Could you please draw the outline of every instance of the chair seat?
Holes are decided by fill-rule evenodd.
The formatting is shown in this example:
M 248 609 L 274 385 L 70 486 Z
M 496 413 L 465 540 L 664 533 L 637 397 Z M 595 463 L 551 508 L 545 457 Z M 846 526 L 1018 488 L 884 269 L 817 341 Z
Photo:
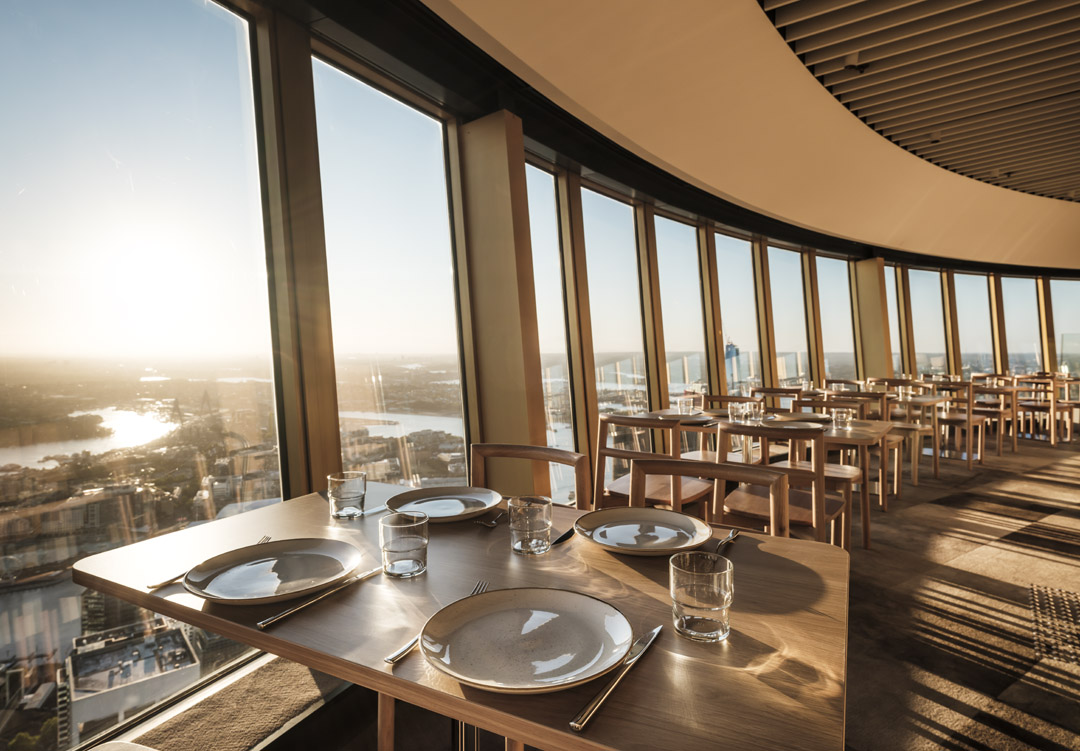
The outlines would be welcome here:
M 1050 401 L 1019 401 L 1019 409 L 1027 411 L 1039 411 L 1048 412 L 1050 409 Z M 1058 410 L 1063 409 L 1063 403 L 1059 401 L 1055 403 Z
M 1006 417 L 1011 419 L 1012 415 L 1012 411 L 1010 407 L 1000 408 L 991 406 L 989 407 L 984 405 L 982 406 L 976 406 L 972 409 L 975 414 L 984 415 L 988 417 Z
M 752 486 L 739 488 L 729 493 L 724 502 L 724 512 L 751 518 L 765 520 L 769 520 L 769 508 L 768 491 L 764 488 Z M 810 491 L 798 490 L 789 490 L 789 525 L 812 526 L 812 495 Z M 839 516 L 844 511 L 844 500 L 838 496 L 826 494 L 825 501 L 825 519 L 829 521 Z
M 921 423 L 893 420 L 893 431 L 888 435 L 893 435 L 896 431 L 915 432 L 930 432 L 934 429 L 930 423 Z
M 652 475 L 646 477 L 646 487 L 645 496 L 648 501 L 663 505 L 672 505 L 670 476 Z M 691 504 L 712 492 L 713 482 L 709 480 L 682 476 L 681 495 L 683 505 Z M 613 496 L 629 497 L 631 475 L 627 474 L 615 480 L 606 487 L 607 492 Z
M 954 413 L 939 413 L 938 419 L 940 423 L 951 425 L 958 425 L 962 426 L 967 424 L 969 419 L 966 414 Z M 985 423 L 987 419 L 986 416 L 973 413 L 970 419 L 973 425 L 979 425 Z
M 855 466 L 832 463 L 825 463 L 825 474 L 826 480 L 837 480 L 846 481 L 857 480 L 861 478 L 862 472 L 860 468 Z M 770 469 L 777 468 L 794 469 L 807 472 L 813 472 L 813 464 L 808 461 L 797 460 L 774 462 L 766 466 Z
M 689 460 L 710 462 L 714 463 L 718 461 L 717 456 L 719 452 L 713 451 L 707 451 L 697 450 L 683 453 L 681 453 L 680 458 Z M 743 454 L 740 452 L 728 452 L 726 461 L 733 463 L 743 463 Z

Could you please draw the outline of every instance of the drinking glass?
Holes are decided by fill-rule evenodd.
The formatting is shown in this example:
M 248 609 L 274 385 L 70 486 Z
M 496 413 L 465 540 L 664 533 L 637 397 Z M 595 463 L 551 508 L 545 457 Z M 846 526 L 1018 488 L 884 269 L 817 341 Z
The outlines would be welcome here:
M 427 568 L 428 530 L 428 515 L 421 513 L 399 513 L 389 513 L 380 519 L 380 547 L 382 552 L 383 570 L 386 575 L 399 578 L 410 578 L 423 573 Z
M 550 538 L 552 502 L 550 498 L 539 496 L 522 496 L 509 499 L 508 504 L 512 552 L 523 555 L 537 555 L 545 553 L 550 549 Z
M 363 513 L 366 494 L 366 472 L 356 471 L 347 471 L 327 475 L 329 504 L 331 519 L 350 519 L 359 517 Z
M 845 430 L 850 429 L 853 416 L 853 411 L 849 408 L 837 408 L 833 410 L 833 420 L 835 428 Z
M 697 401 L 696 397 L 683 396 L 685 397 L 677 397 L 675 400 L 675 407 L 679 414 L 684 415 L 689 415 L 694 413 Z
M 733 599 L 733 567 L 730 560 L 717 554 L 695 551 L 675 554 L 669 560 L 670 592 L 673 604 L 673 618 L 676 631 L 681 635 L 697 641 L 714 642 L 722 641 L 728 637 L 730 630 L 729 610 Z

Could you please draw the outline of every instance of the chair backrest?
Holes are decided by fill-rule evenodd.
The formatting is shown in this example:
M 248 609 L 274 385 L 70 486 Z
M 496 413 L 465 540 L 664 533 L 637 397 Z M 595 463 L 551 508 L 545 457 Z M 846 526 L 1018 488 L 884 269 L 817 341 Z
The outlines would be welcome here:
M 724 524 L 723 513 L 726 482 L 731 482 L 763 486 L 768 489 L 770 509 L 769 533 L 773 536 L 789 537 L 788 490 L 789 477 L 781 472 L 757 466 L 725 462 L 717 463 L 660 458 L 654 459 L 636 459 L 631 464 L 630 506 L 645 507 L 646 476 L 653 475 L 688 476 L 714 480 L 712 506 L 719 511 L 719 519 L 713 518 L 713 524 Z
M 796 400 L 802 397 L 803 391 L 801 388 L 786 388 L 756 387 L 751 390 L 751 395 L 755 397 L 761 397 L 765 400 L 766 408 L 775 411 L 784 408 L 783 400 Z
M 1038 378 L 1030 376 L 1024 376 L 1017 379 L 1016 385 L 1020 388 L 1019 398 L 1027 400 L 1045 401 L 1051 410 L 1055 410 L 1058 399 L 1058 382 L 1053 378 Z
M 704 397 L 705 408 L 709 408 L 711 403 L 718 405 L 722 408 L 726 408 L 729 404 L 742 403 L 751 403 L 762 402 L 764 398 L 755 396 L 749 397 L 735 395 L 705 394 Z
M 948 396 L 949 400 L 942 405 L 942 409 L 950 412 L 954 411 L 963 415 L 970 420 L 973 414 L 975 389 L 974 384 L 970 381 L 952 382 L 938 384 L 938 390 L 941 395 Z
M 857 419 L 865 419 L 868 401 L 863 400 L 832 398 L 829 399 L 800 399 L 792 403 L 792 412 L 799 412 L 808 409 L 812 412 L 829 412 L 834 409 L 845 408 L 854 409 Z
M 596 507 L 600 509 L 605 493 L 605 484 L 607 463 L 609 459 L 619 459 L 630 462 L 636 459 L 650 459 L 664 456 L 661 452 L 644 451 L 639 448 L 631 449 L 618 448 L 608 445 L 613 428 L 622 427 L 637 431 L 642 429 L 660 432 L 661 437 L 666 435 L 666 444 L 671 458 L 678 458 L 681 447 L 681 427 L 678 420 L 655 417 L 600 414 L 598 424 L 592 499 Z M 671 494 L 673 505 L 681 496 L 681 481 L 679 476 L 672 476 L 672 485 Z
M 824 382 L 826 390 L 838 386 L 850 386 L 854 387 L 853 391 L 858 391 L 863 387 L 864 381 L 848 379 L 838 379 L 826 378 Z
M 769 442 L 788 442 L 788 458 L 793 459 L 801 457 L 803 445 L 809 448 L 809 469 L 796 466 L 778 467 L 778 471 L 788 475 L 790 485 L 810 486 L 812 493 L 812 522 L 818 541 L 824 541 L 827 535 L 825 501 L 825 466 L 827 459 L 824 437 L 825 426 L 792 427 L 764 422 L 740 423 L 724 421 L 718 423 L 718 456 L 727 456 L 730 449 L 730 436 L 746 436 L 759 439 L 761 446 L 762 456 L 766 462 L 770 455 Z
M 471 450 L 471 484 L 477 487 L 487 487 L 487 460 L 494 458 L 518 459 L 536 462 L 554 463 L 572 467 L 575 480 L 575 503 L 577 508 L 588 511 L 591 507 L 591 499 L 588 474 L 588 456 L 571 451 L 549 447 L 508 444 L 473 444 Z
M 888 396 L 887 392 L 847 392 L 837 397 L 835 395 L 827 397 L 831 401 L 834 397 L 848 401 L 857 401 L 862 403 L 866 406 L 862 411 L 860 419 L 864 419 L 872 417 L 876 419 L 887 419 L 882 415 L 888 415 L 887 408 Z

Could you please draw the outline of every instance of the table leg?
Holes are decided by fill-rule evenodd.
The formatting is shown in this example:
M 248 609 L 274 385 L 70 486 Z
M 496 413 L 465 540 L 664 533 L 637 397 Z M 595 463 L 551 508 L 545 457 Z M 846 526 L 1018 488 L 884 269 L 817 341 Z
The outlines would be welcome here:
M 506 737 L 505 742 L 505 751 L 524 751 L 525 747 L 524 743 L 520 741 L 516 741 Z
M 940 461 L 940 439 L 936 406 L 934 405 L 931 419 L 932 429 L 932 466 L 935 479 L 939 479 Z
M 377 751 L 393 751 L 394 745 L 395 698 L 379 692 L 377 708 Z
M 863 468 L 862 479 L 860 490 L 860 501 L 863 543 L 864 548 L 870 549 L 870 503 L 869 480 L 869 450 L 867 446 L 859 446 L 858 452 L 860 464 Z
M 1018 404 L 1018 397 L 1016 392 L 1014 391 L 1012 395 L 1013 422 L 1012 439 L 1012 450 L 1015 454 L 1018 450 L 1018 437 L 1020 426 Z
M 914 431 L 909 439 L 911 443 L 911 477 L 913 486 L 918 486 L 918 476 L 923 447 L 923 433 L 920 431 Z
M 879 505 L 883 510 L 887 510 L 887 499 L 889 490 L 888 481 L 889 459 L 889 452 L 887 448 L 887 440 L 884 435 L 880 442 L 880 451 L 881 457 L 879 463 L 879 468 L 878 472 L 879 478 Z

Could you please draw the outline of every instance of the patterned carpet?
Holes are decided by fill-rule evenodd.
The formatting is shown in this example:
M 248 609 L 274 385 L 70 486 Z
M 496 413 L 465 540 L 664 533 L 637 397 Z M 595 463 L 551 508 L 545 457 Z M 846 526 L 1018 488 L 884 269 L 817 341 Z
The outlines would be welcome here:
M 846 742 L 853 751 L 946 749 L 1071 751 L 1080 748 L 1080 669 L 1067 638 L 1076 639 L 1076 593 L 1080 593 L 1080 449 L 1022 440 L 1019 454 L 988 455 L 985 465 L 968 474 L 962 462 L 943 460 L 940 479 L 933 479 L 928 458 L 922 463 L 918 489 L 905 482 L 903 497 L 890 502 L 889 512 L 872 512 L 873 549 L 853 549 Z M 1041 596 L 1038 622 L 1031 606 Z

